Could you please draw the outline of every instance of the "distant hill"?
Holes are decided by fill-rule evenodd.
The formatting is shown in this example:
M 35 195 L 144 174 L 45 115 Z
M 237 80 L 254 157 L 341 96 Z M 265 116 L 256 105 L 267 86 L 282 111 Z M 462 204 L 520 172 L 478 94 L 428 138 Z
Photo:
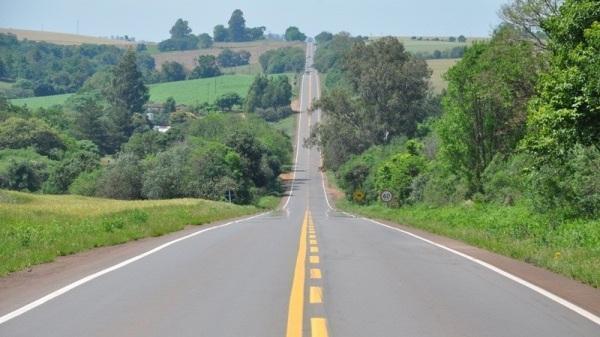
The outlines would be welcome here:
M 11 33 L 16 35 L 18 39 L 22 40 L 25 39 L 33 41 L 42 41 L 56 44 L 67 45 L 77 45 L 86 43 L 91 44 L 98 44 L 122 46 L 136 45 L 136 42 L 89 36 L 56 32 L 52 32 L 29 30 L 6 28 L 0 28 L 0 33 Z

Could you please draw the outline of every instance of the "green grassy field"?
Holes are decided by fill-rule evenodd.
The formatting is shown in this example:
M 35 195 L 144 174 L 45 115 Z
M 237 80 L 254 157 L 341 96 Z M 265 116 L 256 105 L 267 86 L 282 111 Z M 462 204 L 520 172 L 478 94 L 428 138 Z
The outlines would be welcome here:
M 244 98 L 255 76 L 251 75 L 226 75 L 213 78 L 191 80 L 161 83 L 149 85 L 150 93 L 150 101 L 157 102 L 163 102 L 170 96 L 174 98 L 178 104 L 193 104 L 207 102 L 212 102 L 220 95 L 231 92 L 235 92 L 239 94 Z M 33 110 L 42 107 L 46 108 L 55 105 L 64 104 L 67 99 L 74 94 L 65 94 L 49 96 L 14 99 L 10 102 L 16 105 L 26 105 Z
M 542 215 L 532 213 L 527 207 L 518 205 L 509 207 L 490 204 L 455 205 L 439 207 L 433 207 L 422 205 L 410 206 L 394 209 L 379 205 L 367 206 L 357 206 L 345 200 L 338 202 L 338 207 L 347 211 L 378 219 L 383 219 L 407 225 L 452 238 L 510 257 L 540 266 L 588 284 L 596 288 L 600 287 L 600 219 L 592 220 L 578 220 L 566 221 L 557 226 L 552 226 L 549 219 Z
M 459 61 L 459 59 L 436 59 L 434 60 L 428 60 L 426 61 L 428 65 L 433 72 L 431 78 L 431 82 L 433 89 L 436 93 L 441 93 L 443 89 L 447 89 L 447 83 L 442 77 L 449 69 Z
M 239 206 L 227 203 L 193 199 L 179 199 L 155 201 L 124 201 L 67 195 L 41 195 L 0 190 L 0 263 L 0 277 L 10 272 L 21 270 L 33 265 L 52 261 L 58 256 L 67 255 L 97 247 L 113 245 L 150 236 L 158 236 L 182 229 L 187 225 L 199 225 L 224 219 L 238 217 L 259 212 L 262 209 L 252 206 Z M 274 200 L 266 199 L 259 204 L 269 208 L 278 203 Z
M 438 37 L 447 41 L 441 41 L 414 40 L 409 37 L 397 37 L 404 45 L 407 51 L 414 53 L 432 53 L 436 50 L 444 51 L 445 50 L 449 50 L 455 47 L 466 46 L 470 45 L 476 41 L 486 40 L 486 38 L 474 37 L 467 37 L 467 41 L 463 43 L 457 42 L 449 42 L 446 37 Z M 431 39 L 436 37 L 427 37 Z
M 275 128 L 282 131 L 292 138 L 293 139 L 296 129 L 298 115 L 297 114 L 293 114 L 283 119 L 272 124 Z

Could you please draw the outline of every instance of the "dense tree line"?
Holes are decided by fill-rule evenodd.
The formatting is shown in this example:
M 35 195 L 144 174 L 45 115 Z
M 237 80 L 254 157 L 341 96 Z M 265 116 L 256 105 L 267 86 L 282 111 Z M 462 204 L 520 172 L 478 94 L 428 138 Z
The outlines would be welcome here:
M 299 72 L 303 71 L 305 64 L 305 53 L 301 48 L 295 47 L 285 47 L 277 49 L 270 50 L 262 54 L 259 58 L 259 62 L 264 72 L 268 74 L 275 74 L 287 72 Z
M 251 55 L 248 51 L 242 50 L 237 52 L 232 50 L 228 48 L 226 48 L 221 51 L 217 57 L 217 63 L 222 67 L 232 67 L 244 65 L 250 64 L 249 63 Z
M 319 66 L 330 72 L 340 69 L 342 85 L 331 87 L 318 104 L 326 113 L 323 124 L 313 131 L 311 142 L 321 146 L 326 166 L 333 170 L 349 198 L 361 203 L 377 202 L 380 191 L 390 190 L 394 196 L 391 206 L 422 203 L 429 205 L 469 202 L 491 203 L 509 206 L 517 203 L 528 206 L 533 211 L 550 214 L 552 221 L 559 222 L 567 217 L 597 217 L 600 209 L 600 177 L 598 167 L 600 160 L 600 118 L 598 112 L 600 92 L 596 75 L 600 72 L 600 24 L 600 3 L 589 0 L 567 0 L 560 6 L 554 1 L 529 0 L 524 8 L 519 0 L 503 9 L 510 19 L 496 29 L 490 41 L 476 42 L 465 50 L 464 58 L 445 75 L 449 85 L 441 100 L 427 94 L 428 71 L 415 59 L 405 54 L 394 39 L 382 39 L 366 44 L 355 41 L 342 47 L 338 44 L 334 49 L 318 51 Z M 336 37 L 324 37 L 318 48 L 332 48 Z

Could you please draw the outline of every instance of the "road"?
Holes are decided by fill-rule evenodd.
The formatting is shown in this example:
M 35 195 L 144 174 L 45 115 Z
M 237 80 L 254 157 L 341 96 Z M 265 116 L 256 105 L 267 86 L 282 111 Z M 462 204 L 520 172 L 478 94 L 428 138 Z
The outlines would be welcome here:
M 320 337 L 474 336 L 538 336 L 551 337 L 600 336 L 600 325 L 551 299 L 480 264 L 397 230 L 333 210 L 325 193 L 319 151 L 302 147 L 302 141 L 320 117 L 320 111 L 307 112 L 310 102 L 319 95 L 318 75 L 312 68 L 302 79 L 301 110 L 298 126 L 298 148 L 292 190 L 282 210 L 204 230 L 93 276 L 0 319 L 0 337 L 36 336 L 79 337 L 105 336 Z M 307 49 L 307 64 L 311 63 L 313 47 L 310 43 Z

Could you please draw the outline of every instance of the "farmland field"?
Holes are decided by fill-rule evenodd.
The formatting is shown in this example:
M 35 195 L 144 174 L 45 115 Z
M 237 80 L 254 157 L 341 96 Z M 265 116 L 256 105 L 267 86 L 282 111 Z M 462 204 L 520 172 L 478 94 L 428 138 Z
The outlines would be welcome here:
M 156 67 L 158 70 L 165 61 L 175 61 L 181 63 L 186 69 L 191 70 L 195 65 L 195 59 L 200 55 L 212 55 L 217 56 L 223 49 L 228 48 L 234 51 L 238 51 L 245 50 L 251 53 L 250 64 L 258 64 L 259 57 L 265 52 L 269 50 L 292 46 L 305 48 L 305 44 L 301 42 L 293 42 L 277 41 L 261 40 L 261 41 L 230 43 L 215 43 L 212 48 L 184 51 L 179 51 L 158 53 L 153 55 L 156 62 Z
M 148 86 L 150 90 L 150 101 L 157 102 L 163 102 L 169 97 L 173 97 L 178 104 L 185 104 L 187 105 L 214 101 L 215 98 L 225 93 L 235 92 L 244 98 L 254 78 L 254 75 L 225 75 L 218 77 L 212 78 L 191 80 L 153 84 Z M 74 94 L 65 94 L 49 96 L 24 98 L 11 100 L 11 103 L 18 105 L 26 105 L 30 108 L 35 109 L 42 107 L 46 108 L 53 105 L 64 104 L 67 99 Z
M 427 60 L 428 66 L 432 69 L 433 73 L 431 77 L 431 83 L 433 88 L 436 93 L 441 93 L 442 90 L 447 88 L 447 83 L 442 77 L 451 67 L 459 61 L 459 59 L 436 59 L 434 60 Z
M 397 37 L 404 45 L 407 51 L 414 53 L 432 53 L 436 50 L 444 51 L 445 50 L 449 50 L 455 47 L 468 46 L 477 41 L 486 40 L 483 38 L 471 37 L 467 37 L 466 43 L 452 42 L 447 41 L 447 37 L 438 37 L 441 39 L 446 39 L 446 41 L 440 41 L 414 40 L 409 37 Z M 431 39 L 436 37 L 425 37 Z
M 0 264 L 0 276 L 37 264 L 52 261 L 58 256 L 71 254 L 101 246 L 107 246 L 151 236 L 158 236 L 181 229 L 188 225 L 199 225 L 228 218 L 232 218 L 259 212 L 260 208 L 252 206 L 240 206 L 228 203 L 195 199 L 177 199 L 154 201 L 149 200 L 127 201 L 85 197 L 70 195 L 41 195 L 0 190 L 0 254 L 3 258 Z
M 33 41 L 43 41 L 56 44 L 67 45 L 76 45 L 85 43 L 94 44 L 101 44 L 123 46 L 135 45 L 137 43 L 133 42 L 106 38 L 64 33 L 29 30 L 6 28 L 0 28 L 0 33 L 11 33 L 16 35 L 19 40 L 26 39 Z

